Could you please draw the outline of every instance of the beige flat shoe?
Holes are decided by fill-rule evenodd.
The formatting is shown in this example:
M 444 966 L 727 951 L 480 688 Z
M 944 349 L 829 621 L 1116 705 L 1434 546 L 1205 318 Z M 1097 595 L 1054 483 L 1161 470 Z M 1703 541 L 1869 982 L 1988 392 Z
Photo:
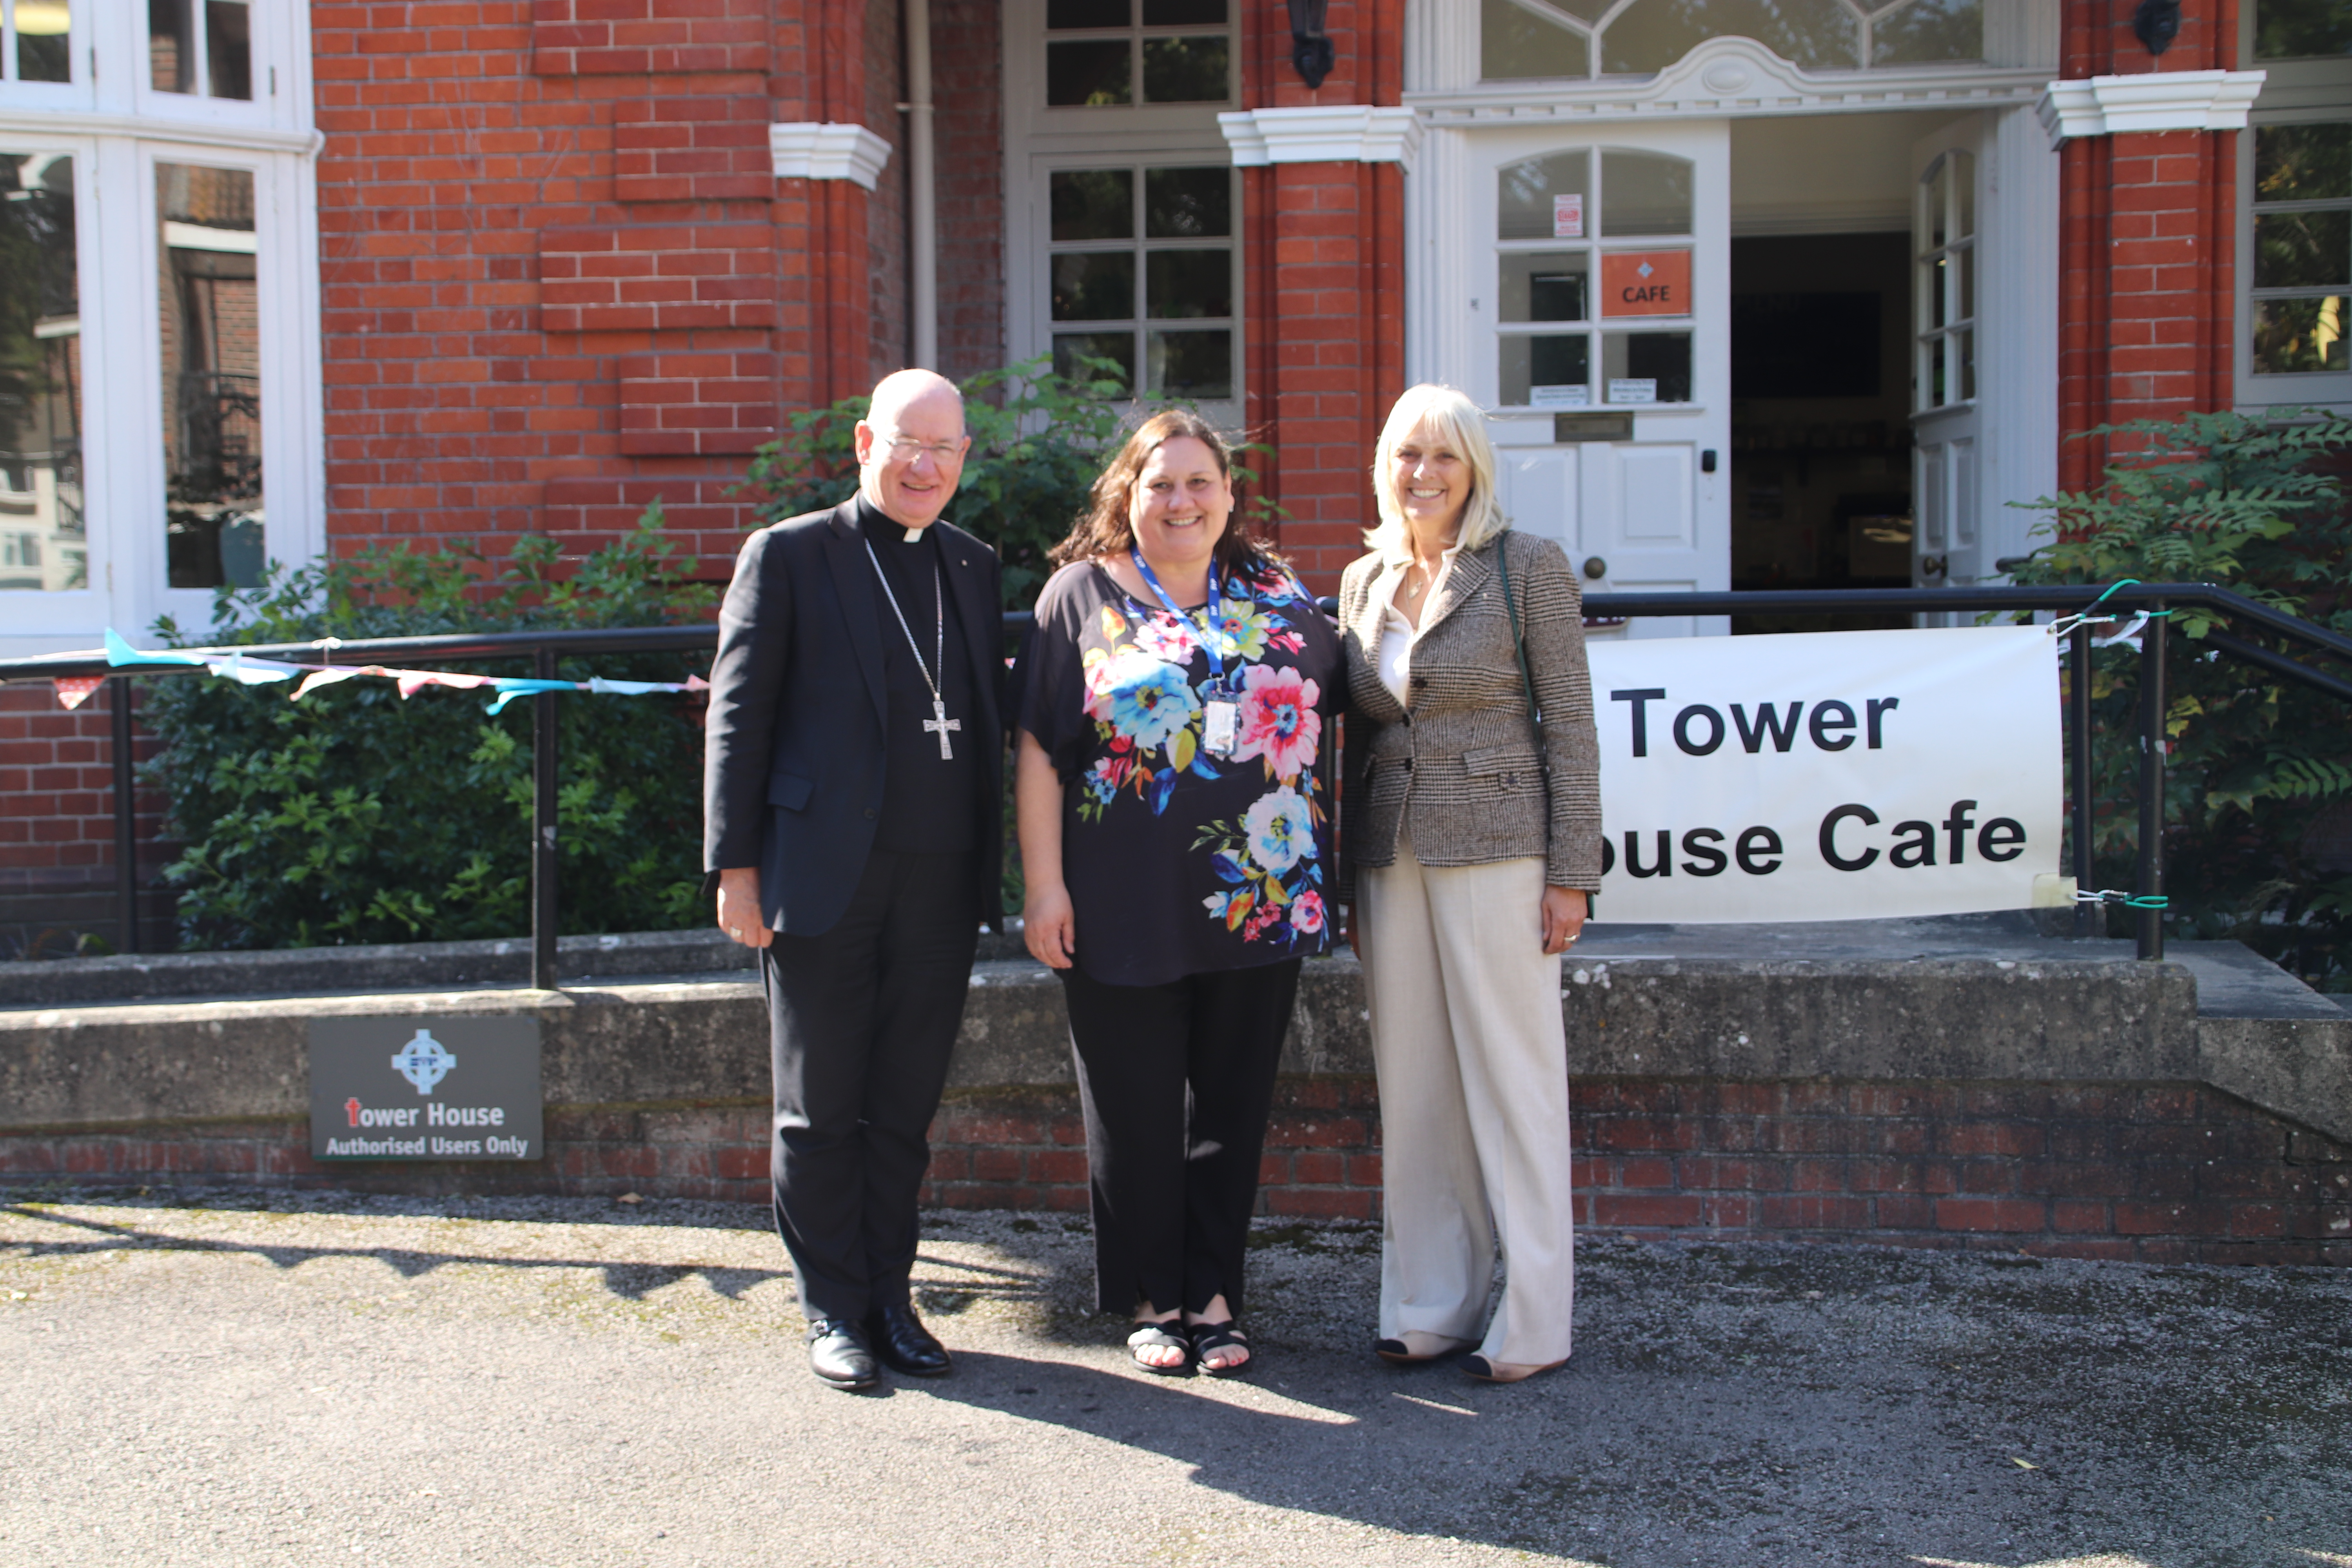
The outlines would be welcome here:
M 1473 1344 L 1474 1341 L 1454 1339 L 1422 1331 L 1407 1331 L 1400 1338 L 1377 1340 L 1374 1348 L 1377 1356 L 1393 1365 L 1419 1364 L 1456 1353 Z
M 1464 1358 L 1462 1364 L 1467 1375 L 1475 1381 L 1497 1384 L 1516 1383 L 1566 1365 L 1566 1359 L 1544 1364 L 1512 1363 L 1490 1360 L 1481 1355 L 1472 1355 Z

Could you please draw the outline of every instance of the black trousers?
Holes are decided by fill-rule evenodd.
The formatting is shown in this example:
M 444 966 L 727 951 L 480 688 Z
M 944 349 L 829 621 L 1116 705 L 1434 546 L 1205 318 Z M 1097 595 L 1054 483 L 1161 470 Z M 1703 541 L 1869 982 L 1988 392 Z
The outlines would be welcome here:
M 810 1318 L 860 1319 L 875 1307 L 907 1304 L 918 1239 L 917 1196 L 930 1157 L 926 1132 L 938 1106 L 969 987 L 976 944 L 976 855 L 898 855 L 873 851 L 847 910 L 833 929 L 818 936 L 776 935 L 761 965 L 771 1018 L 774 1120 L 772 1161 L 776 1225 L 791 1258 L 804 1313 Z
M 1236 1315 L 1243 1310 L 1244 1249 L 1278 1060 L 1297 992 L 1301 962 L 1295 959 L 1254 968 L 1195 974 L 1167 984 L 1138 987 L 1105 984 L 1075 967 L 1063 972 L 1087 1138 L 1099 1310 L 1126 1312 L 1146 1299 L 1158 1310 L 1202 1310 L 1221 1292 Z

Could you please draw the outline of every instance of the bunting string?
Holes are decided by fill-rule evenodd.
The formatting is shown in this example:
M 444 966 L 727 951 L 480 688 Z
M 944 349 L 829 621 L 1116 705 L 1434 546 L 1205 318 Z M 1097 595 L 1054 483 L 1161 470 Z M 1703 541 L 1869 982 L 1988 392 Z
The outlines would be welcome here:
M 404 700 L 433 686 L 462 690 L 483 689 L 494 694 L 487 710 L 494 716 L 514 699 L 546 692 L 576 692 L 625 696 L 705 691 L 709 682 L 696 675 L 681 682 L 617 680 L 593 677 L 584 681 L 482 676 L 454 672 L 369 666 L 313 665 L 260 658 L 240 653 L 195 653 L 174 649 L 138 650 L 110 627 L 104 635 L 108 663 L 113 667 L 165 664 L 205 668 L 210 676 L 256 686 L 300 680 L 289 696 L 296 701 L 320 688 L 358 678 L 393 679 Z M 60 704 L 69 709 L 79 707 L 98 686 L 100 677 L 60 679 L 54 683 Z

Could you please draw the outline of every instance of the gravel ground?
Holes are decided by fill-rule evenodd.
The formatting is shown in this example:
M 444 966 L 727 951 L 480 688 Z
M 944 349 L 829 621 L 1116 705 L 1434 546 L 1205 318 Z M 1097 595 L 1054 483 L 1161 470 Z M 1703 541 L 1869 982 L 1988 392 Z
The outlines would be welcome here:
M 1565 1372 L 1511 1388 L 1474 1385 L 1446 1365 L 1396 1373 L 1368 1357 L 1378 1232 L 1350 1225 L 1262 1226 L 1252 1257 L 1253 1326 L 1265 1365 L 1255 1382 L 1149 1379 L 1127 1367 L 1116 1323 L 1088 1314 L 1090 1255 L 1082 1222 L 996 1214 L 931 1215 L 918 1276 L 920 1305 L 960 1357 L 955 1376 L 856 1398 L 819 1388 L 803 1370 L 790 1275 L 760 1209 L 663 1201 L 387 1199 L 328 1194 L 16 1192 L 0 1209 L 1 1563 L 721 1563 L 775 1554 L 803 1564 L 1489 1563 L 2042 1565 L 2072 1568 L 2352 1568 L 2352 1277 L 2334 1271 L 2154 1268 L 1858 1248 L 1580 1243 L 1579 1353 Z

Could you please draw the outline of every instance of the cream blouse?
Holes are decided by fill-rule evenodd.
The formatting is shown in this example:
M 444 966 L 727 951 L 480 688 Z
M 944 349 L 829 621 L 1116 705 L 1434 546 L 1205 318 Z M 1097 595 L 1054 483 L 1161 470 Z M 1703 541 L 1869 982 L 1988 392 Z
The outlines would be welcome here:
M 1382 596 L 1383 608 L 1381 638 L 1376 653 L 1375 668 L 1381 682 L 1401 707 L 1410 708 L 1408 693 L 1412 648 L 1420 630 L 1396 607 L 1395 599 L 1414 557 L 1408 552 L 1392 552 L 1386 557 L 1385 583 L 1374 592 Z M 1459 542 L 1442 552 L 1441 563 L 1424 598 L 1423 613 L 1425 618 L 1428 605 L 1435 601 L 1440 585 L 1445 581 L 1461 549 Z

